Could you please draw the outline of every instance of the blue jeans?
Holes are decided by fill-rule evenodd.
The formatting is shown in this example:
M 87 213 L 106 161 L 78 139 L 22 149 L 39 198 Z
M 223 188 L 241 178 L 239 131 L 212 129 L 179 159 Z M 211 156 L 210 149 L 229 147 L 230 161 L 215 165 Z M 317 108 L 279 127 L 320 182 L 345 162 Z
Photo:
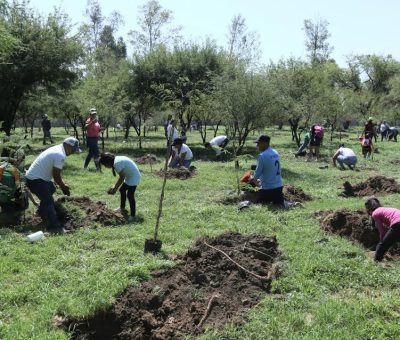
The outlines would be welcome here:
M 91 159 L 94 158 L 96 164 L 99 158 L 98 138 L 99 137 L 87 137 L 87 140 L 88 154 L 85 160 L 84 167 L 86 168 L 89 164 Z
M 302 145 L 299 148 L 296 154 L 299 155 L 303 153 L 308 146 L 310 141 L 308 140 L 304 140 Z
M 174 156 L 176 157 L 172 160 L 171 161 L 169 167 L 172 168 L 178 168 L 180 167 L 179 162 L 180 164 L 180 158 L 178 156 Z M 189 168 L 192 160 L 185 160 L 182 166 L 186 168 Z
M 54 183 L 50 181 L 50 182 L 39 179 L 31 180 L 27 179 L 27 185 L 30 191 L 34 194 L 40 199 L 39 212 L 41 216 L 45 215 L 48 220 L 48 229 L 56 229 L 62 226 L 61 225 L 57 217 L 54 202 L 53 195 L 56 190 Z
M 345 156 L 339 155 L 337 158 L 337 160 L 341 168 L 342 169 L 344 170 L 345 169 L 344 164 L 346 164 L 351 170 L 353 165 L 353 167 L 356 165 L 357 161 L 357 157 L 355 156 L 343 157 Z

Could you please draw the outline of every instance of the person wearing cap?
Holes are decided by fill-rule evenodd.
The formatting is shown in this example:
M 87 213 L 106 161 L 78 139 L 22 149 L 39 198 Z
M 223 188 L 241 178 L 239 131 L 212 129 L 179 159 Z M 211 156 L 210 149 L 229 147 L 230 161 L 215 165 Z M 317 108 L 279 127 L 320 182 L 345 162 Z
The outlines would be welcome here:
M 357 162 L 357 157 L 353 150 L 349 148 L 346 148 L 344 144 L 341 144 L 339 148 L 336 152 L 332 158 L 333 164 L 336 168 L 336 162 L 338 162 L 341 170 L 345 170 L 345 166 L 344 165 L 348 166 L 350 170 L 354 170 Z
M 191 150 L 187 145 L 183 143 L 182 139 L 178 138 L 176 138 L 172 144 L 172 149 L 171 156 L 169 162 L 169 167 L 172 168 L 177 168 L 182 167 L 189 168 L 191 164 L 193 158 L 193 154 Z
M 26 180 L 28 189 L 39 198 L 40 202 L 38 211 L 41 217 L 47 217 L 48 223 L 48 231 L 54 233 L 65 233 L 66 231 L 60 223 L 57 217 L 54 203 L 53 194 L 57 190 L 52 180 L 57 184 L 65 195 L 70 196 L 70 188 L 63 180 L 61 176 L 61 171 L 68 156 L 74 153 L 80 153 L 79 142 L 75 137 L 69 137 L 64 140 L 62 144 L 56 145 L 45 150 L 37 157 L 26 172 Z
M 280 157 L 277 151 L 270 147 L 270 137 L 267 135 L 260 135 L 256 141 L 260 153 L 258 157 L 256 169 L 254 175 L 251 180 L 253 184 L 259 179 L 261 183 L 261 188 L 259 191 L 259 197 L 258 202 L 264 204 L 273 202 L 271 203 L 278 205 L 284 205 L 284 199 L 282 191 L 283 187 L 283 183 L 281 175 Z
M 176 127 L 176 122 L 173 118 L 170 122 L 170 123 L 167 128 L 167 139 L 168 145 L 171 145 L 173 143 L 175 139 L 179 138 L 179 133 L 177 128 Z
M 400 241 L 400 210 L 395 208 L 386 207 L 382 207 L 380 202 L 377 198 L 373 197 L 369 197 L 365 202 L 365 206 L 367 213 L 371 216 L 374 223 L 379 232 L 379 236 L 380 240 L 376 248 L 374 260 L 378 262 L 382 261 L 384 255 L 393 244 Z
M 141 175 L 136 163 L 126 156 L 116 156 L 110 153 L 102 153 L 98 162 L 108 168 L 111 168 L 114 176 L 118 173 L 119 177 L 114 186 L 108 189 L 107 194 L 114 195 L 119 188 L 120 195 L 120 206 L 114 211 L 123 213 L 127 212 L 125 208 L 126 204 L 126 198 L 128 198 L 130 209 L 130 215 L 128 218 L 128 222 L 136 222 L 136 210 L 135 191 L 140 182 Z
M 225 148 L 229 142 L 229 139 L 224 135 L 220 135 L 222 136 L 217 136 L 213 138 L 208 142 L 207 142 L 203 145 L 208 149 L 212 149 L 215 151 L 217 159 L 225 152 Z
M 97 170 L 100 170 L 99 163 L 99 156 L 98 140 L 100 136 L 101 126 L 98 121 L 97 116 L 97 110 L 94 108 L 90 109 L 90 114 L 85 123 L 86 134 L 86 138 L 88 150 L 88 154 L 85 160 L 84 166 L 84 170 L 87 170 L 89 163 L 93 157 Z
M 43 145 L 46 145 L 46 138 L 49 138 L 51 143 L 53 143 L 53 142 L 50 131 L 51 127 L 51 122 L 48 118 L 48 114 L 44 114 L 42 118 L 41 124 L 43 132 Z
M 373 121 L 373 117 L 369 117 L 368 122 L 365 124 L 363 133 L 364 137 L 368 132 L 372 137 L 373 135 L 375 142 L 377 142 L 376 128 L 376 124 Z

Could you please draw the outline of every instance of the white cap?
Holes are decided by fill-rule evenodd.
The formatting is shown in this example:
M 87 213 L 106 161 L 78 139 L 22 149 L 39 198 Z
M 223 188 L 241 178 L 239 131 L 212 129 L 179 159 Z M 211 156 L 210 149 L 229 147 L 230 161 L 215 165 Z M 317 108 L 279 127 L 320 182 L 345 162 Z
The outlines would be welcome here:
M 78 153 L 82 152 L 82 151 L 79 146 L 79 142 L 76 138 L 72 137 L 68 137 L 62 142 L 64 143 L 74 147 L 74 153 Z
M 94 114 L 98 112 L 97 111 L 96 108 L 91 108 L 90 110 L 90 114 Z

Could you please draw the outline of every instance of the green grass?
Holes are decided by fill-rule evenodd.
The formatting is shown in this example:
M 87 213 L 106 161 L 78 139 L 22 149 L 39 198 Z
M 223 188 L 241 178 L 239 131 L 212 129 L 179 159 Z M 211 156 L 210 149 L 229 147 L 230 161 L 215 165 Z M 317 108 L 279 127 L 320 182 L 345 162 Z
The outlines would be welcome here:
M 360 160 L 359 165 L 368 169 L 359 172 L 341 171 L 330 166 L 327 170 L 318 169 L 321 164 L 293 158 L 294 145 L 290 143 L 289 131 L 270 131 L 273 147 L 281 153 L 284 183 L 299 186 L 315 198 L 302 209 L 284 211 L 255 206 L 240 214 L 235 206 L 226 206 L 216 202 L 235 187 L 235 174 L 232 162 L 221 163 L 209 160 L 214 156 L 202 147 L 198 132 L 189 134 L 188 139 L 196 158 L 197 175 L 188 181 L 168 180 L 159 237 L 166 253 L 182 252 L 200 235 L 216 235 L 228 230 L 277 236 L 283 255 L 283 274 L 273 284 L 273 294 L 265 296 L 259 305 L 250 311 L 248 324 L 240 327 L 228 325 L 222 331 L 209 330 L 201 338 L 250 339 L 282 338 L 287 339 L 330 339 L 334 338 L 345 339 L 400 338 L 399 278 L 400 266 L 396 261 L 389 270 L 373 263 L 360 246 L 340 237 L 323 234 L 312 213 L 319 210 L 363 207 L 362 199 L 345 199 L 337 196 L 343 181 L 358 182 L 372 175 L 382 174 L 400 180 L 399 167 L 391 164 L 390 160 L 398 158 L 398 145 L 394 143 L 378 143 L 381 153 L 372 161 Z M 0 228 L 0 339 L 66 339 L 69 335 L 52 326 L 52 317 L 58 313 L 77 316 L 88 315 L 97 309 L 112 303 L 114 298 L 128 285 L 135 285 L 146 279 L 150 271 L 161 266 L 172 266 L 173 263 L 162 258 L 143 254 L 144 240 L 152 237 L 162 179 L 150 174 L 150 166 L 139 166 L 145 173 L 136 194 L 138 213 L 144 217 L 144 223 L 109 227 L 94 225 L 66 236 L 53 236 L 35 244 L 28 244 L 24 237 L 33 229 L 28 224 L 22 232 L 9 228 Z M 106 201 L 110 208 L 118 207 L 119 195 L 109 196 L 105 191 L 115 180 L 110 171 L 104 170 L 103 175 L 93 171 L 81 172 L 85 154 L 69 156 L 63 174 L 74 196 L 87 195 L 93 199 Z M 164 139 L 153 132 L 144 142 L 144 150 L 138 150 L 136 142 L 122 143 L 122 136 L 105 141 L 107 150 L 135 158 L 147 153 L 154 153 L 163 158 Z M 34 159 L 34 153 L 43 148 L 39 134 L 29 141 L 35 152 L 28 156 L 28 163 Z M 384 204 L 400 208 L 400 194 L 381 198 Z M 327 156 L 335 150 L 339 140 L 327 142 L 321 151 Z M 351 146 L 360 154 L 355 131 L 344 142 Z M 249 141 L 246 152 L 257 156 L 254 145 Z M 60 128 L 55 135 L 56 141 L 62 141 L 64 132 Z M 160 169 L 162 165 L 154 165 L 152 171 Z M 328 242 L 317 242 L 327 236 Z M 251 161 L 242 166 L 250 167 Z

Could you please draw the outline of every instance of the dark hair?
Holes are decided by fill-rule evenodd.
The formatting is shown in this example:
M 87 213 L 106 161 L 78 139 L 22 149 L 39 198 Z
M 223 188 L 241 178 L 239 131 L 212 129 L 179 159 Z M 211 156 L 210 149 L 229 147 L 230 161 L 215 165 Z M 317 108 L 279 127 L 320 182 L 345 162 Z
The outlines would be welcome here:
M 343 143 L 338 146 L 344 148 L 345 146 L 345 144 Z
M 106 152 L 107 153 L 103 153 L 100 155 L 99 164 L 107 167 L 111 167 L 112 169 L 113 176 L 116 176 L 116 171 L 115 173 L 114 165 L 115 155 L 114 155 L 110 153 Z
M 203 144 L 205 145 L 204 146 L 207 148 L 211 146 L 212 145 L 208 142 L 207 142 Z
M 379 207 L 381 206 L 381 204 L 379 200 L 375 197 L 370 197 L 366 199 L 365 203 L 365 207 L 368 209 L 372 209 L 372 211 L 373 211 Z

